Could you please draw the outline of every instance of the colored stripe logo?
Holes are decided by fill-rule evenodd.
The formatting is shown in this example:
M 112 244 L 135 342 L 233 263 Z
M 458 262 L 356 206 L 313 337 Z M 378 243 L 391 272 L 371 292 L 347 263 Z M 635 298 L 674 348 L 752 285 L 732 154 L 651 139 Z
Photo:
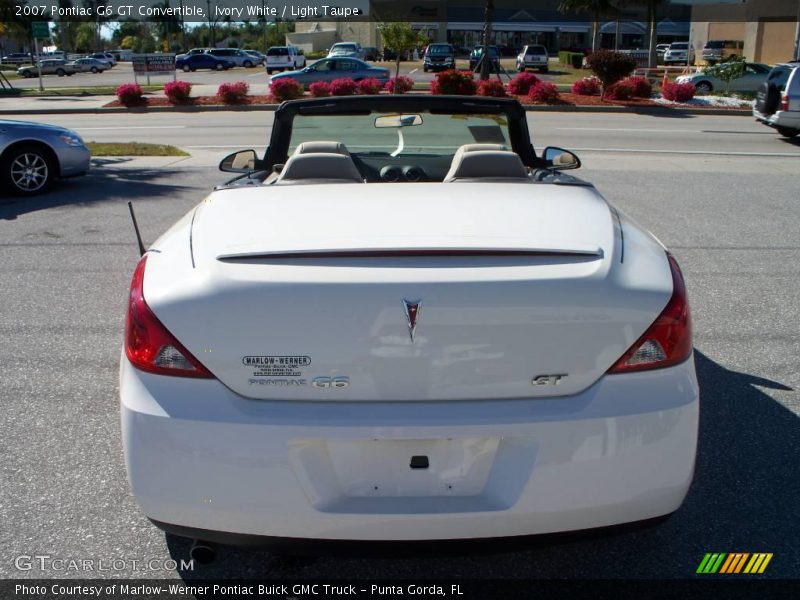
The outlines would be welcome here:
M 772 558 L 774 553 L 706 553 L 696 570 L 696 574 L 763 574 Z

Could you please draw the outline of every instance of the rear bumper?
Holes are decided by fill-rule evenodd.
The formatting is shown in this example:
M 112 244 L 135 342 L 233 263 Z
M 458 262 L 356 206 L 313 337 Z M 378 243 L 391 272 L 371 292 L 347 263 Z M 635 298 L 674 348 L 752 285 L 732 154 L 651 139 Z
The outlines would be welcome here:
M 193 380 L 150 375 L 134 369 L 123 357 L 121 371 L 121 418 L 127 470 L 132 489 L 145 514 L 164 528 L 186 536 L 202 529 L 212 541 L 239 534 L 261 537 L 375 541 L 446 540 L 530 535 L 583 530 L 651 519 L 674 512 L 684 500 L 693 476 L 698 424 L 698 390 L 692 360 L 670 369 L 606 377 L 577 396 L 540 400 L 402 403 L 354 402 L 325 403 L 252 401 L 239 397 L 215 380 Z M 429 470 L 410 470 L 408 458 L 419 454 L 430 456 Z
M 753 115 L 756 120 L 771 127 L 783 127 L 791 129 L 800 129 L 800 111 L 777 111 L 770 115 L 765 115 L 754 109 L 753 110 Z

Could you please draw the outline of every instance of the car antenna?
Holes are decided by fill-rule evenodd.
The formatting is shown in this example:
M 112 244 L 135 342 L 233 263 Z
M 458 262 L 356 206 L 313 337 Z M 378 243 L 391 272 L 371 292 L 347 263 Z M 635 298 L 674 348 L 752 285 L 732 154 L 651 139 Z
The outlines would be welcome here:
M 143 243 L 131 200 L 127 202 L 130 214 L 133 224 L 137 240 L 140 253 L 140 257 L 145 254 L 146 250 Z

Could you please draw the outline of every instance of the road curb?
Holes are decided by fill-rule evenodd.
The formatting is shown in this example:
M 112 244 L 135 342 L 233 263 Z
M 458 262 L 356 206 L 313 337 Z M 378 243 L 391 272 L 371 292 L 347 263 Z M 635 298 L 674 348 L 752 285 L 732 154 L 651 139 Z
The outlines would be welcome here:
M 196 106 L 161 106 L 134 108 L 117 107 L 109 108 L 98 107 L 92 108 L 27 109 L 2 110 L 3 115 L 86 114 L 113 114 L 124 113 L 139 114 L 169 112 L 193 113 L 210 111 L 215 112 L 235 111 L 239 112 L 260 111 L 275 111 L 279 104 L 261 104 L 259 105 L 218 105 Z M 727 116 L 752 116 L 752 109 L 698 108 L 683 108 L 663 106 L 586 106 L 564 105 L 523 105 L 525 110 L 531 112 L 572 112 L 649 114 L 667 116 L 692 115 Z

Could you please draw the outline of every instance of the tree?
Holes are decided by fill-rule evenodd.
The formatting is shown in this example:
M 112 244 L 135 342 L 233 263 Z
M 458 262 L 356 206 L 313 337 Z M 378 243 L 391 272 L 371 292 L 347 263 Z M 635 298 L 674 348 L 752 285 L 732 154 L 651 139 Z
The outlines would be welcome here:
M 563 13 L 588 13 L 592 15 L 592 43 L 591 47 L 592 51 L 597 51 L 599 44 L 599 34 L 600 20 L 603 16 L 614 14 L 617 10 L 610 0 L 560 0 L 558 10 Z
M 79 52 L 91 52 L 95 46 L 96 30 L 96 25 L 93 23 L 81 23 L 78 27 L 76 32 L 75 39 L 76 50 Z
M 648 36 L 649 41 L 648 52 L 648 67 L 652 68 L 657 66 L 657 55 L 656 51 L 657 39 L 657 12 L 659 7 L 663 4 L 664 0 L 635 0 L 634 3 L 641 6 L 646 6 L 647 10 L 649 35 Z
M 628 55 L 607 50 L 599 50 L 589 55 L 586 59 L 587 64 L 593 73 L 603 83 L 602 98 L 604 98 L 609 87 L 618 81 L 632 73 L 636 67 L 636 63 L 635 59 Z
M 136 46 L 137 42 L 137 38 L 133 36 L 127 36 L 122 39 L 119 45 L 120 49 L 129 49 L 133 50 Z
M 703 69 L 703 73 L 709 76 L 722 80 L 725 84 L 725 95 L 729 93 L 730 82 L 743 76 L 746 72 L 746 66 L 745 57 L 731 57 L 724 61 L 713 65 L 708 66 Z
M 380 23 L 377 28 L 381 36 L 383 46 L 393 51 L 396 55 L 396 71 L 395 78 L 399 76 L 400 64 L 401 55 L 427 43 L 428 39 L 412 28 L 410 23 L 402 21 L 387 22 Z

